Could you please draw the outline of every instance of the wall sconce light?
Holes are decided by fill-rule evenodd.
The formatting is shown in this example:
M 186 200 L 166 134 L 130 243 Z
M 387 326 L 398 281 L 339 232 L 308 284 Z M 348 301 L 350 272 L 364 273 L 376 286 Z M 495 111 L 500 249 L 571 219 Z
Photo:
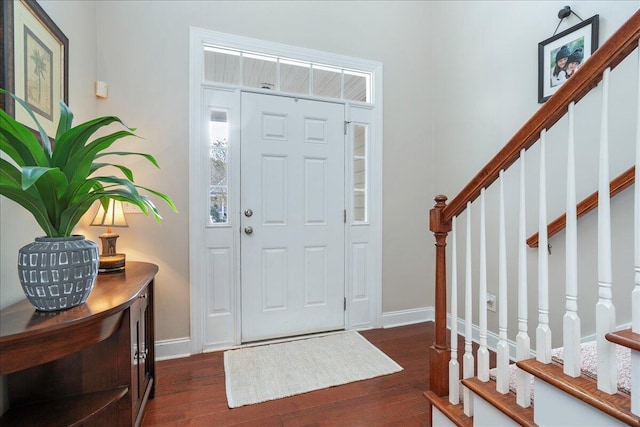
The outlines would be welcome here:
M 124 213 L 122 202 L 114 199 L 109 199 L 108 209 L 105 211 L 101 203 L 95 217 L 90 225 L 107 227 L 106 233 L 99 235 L 102 242 L 102 252 L 100 258 L 99 273 L 120 271 L 124 270 L 126 258 L 124 253 L 117 253 L 116 246 L 116 240 L 120 236 L 112 231 L 112 227 L 128 227 Z

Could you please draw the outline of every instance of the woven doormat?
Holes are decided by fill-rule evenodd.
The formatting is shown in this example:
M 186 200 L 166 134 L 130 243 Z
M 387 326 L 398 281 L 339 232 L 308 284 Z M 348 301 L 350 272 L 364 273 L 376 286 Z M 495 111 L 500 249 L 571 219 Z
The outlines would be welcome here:
M 268 345 L 231 350 L 224 353 L 224 362 L 228 407 L 233 408 L 276 399 L 398 372 L 403 368 L 355 331 Z

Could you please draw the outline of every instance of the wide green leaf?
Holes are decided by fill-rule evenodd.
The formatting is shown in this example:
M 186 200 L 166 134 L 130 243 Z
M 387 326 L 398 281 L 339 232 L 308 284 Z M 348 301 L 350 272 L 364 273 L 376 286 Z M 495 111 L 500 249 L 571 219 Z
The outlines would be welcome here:
M 6 94 L 10 96 L 23 107 L 33 120 L 37 127 L 40 135 L 41 140 L 41 144 L 45 151 L 46 156 L 49 158 L 51 157 L 52 149 L 51 143 L 49 138 L 29 106 L 26 102 L 15 95 L 11 93 L 4 89 L 0 88 L 0 94 Z
M 104 184 L 105 183 L 125 187 L 134 197 L 138 195 L 138 192 L 135 185 L 129 180 L 113 176 L 99 176 L 92 178 Z M 106 185 L 105 188 L 109 188 Z
M 96 200 L 112 198 L 113 199 L 128 202 L 136 205 L 142 209 L 143 213 L 147 214 L 147 208 L 144 203 L 140 200 L 141 196 L 134 197 L 132 194 L 125 190 L 121 189 L 116 189 L 108 190 L 106 189 L 102 191 L 97 191 L 87 194 L 87 196 L 79 202 L 69 206 L 61 215 L 61 229 L 65 232 L 71 233 L 73 228 L 84 214 Z
M 22 168 L 22 188 L 26 190 L 33 185 L 46 174 L 45 178 L 50 181 L 57 197 L 61 197 L 65 190 L 68 184 L 68 182 L 64 174 L 57 168 L 33 166 L 26 166 Z
M 64 135 L 72 126 L 73 118 L 73 114 L 66 104 L 65 104 L 63 100 L 60 100 L 60 119 L 57 130 L 56 135 L 56 139 L 58 139 Z
M 99 195 L 96 193 L 88 193 L 85 198 L 84 198 L 79 202 L 69 206 L 61 213 L 59 229 L 63 235 L 71 235 L 74 228 L 81 218 L 89 209 L 95 201 L 99 199 Z
M 96 171 L 101 168 L 106 167 L 113 167 L 117 168 L 123 172 L 123 173 L 127 178 L 128 179 L 133 182 L 134 181 L 133 172 L 128 168 L 122 165 L 113 164 L 107 163 L 93 163 L 91 166 L 90 170 L 89 175 L 91 175 Z
M 0 110 L 0 150 L 4 151 L 20 165 L 45 166 L 49 166 L 49 159 L 43 150 L 41 145 L 29 129 L 9 116 L 2 110 Z
M 48 216 L 47 210 L 39 196 L 38 192 L 33 188 L 26 191 L 22 189 L 21 180 L 21 172 L 11 164 L 5 160 L 0 158 L 0 193 L 10 199 L 21 205 L 30 212 L 47 235 L 55 229 L 51 223 Z
M 59 137 L 56 141 L 56 149 L 52 156 L 52 165 L 62 167 L 67 164 L 68 160 L 84 147 L 91 136 L 101 128 L 115 122 L 125 125 L 119 118 L 112 116 L 108 116 L 95 119 L 76 126 L 70 129 Z
M 107 152 L 105 153 L 100 153 L 95 156 L 96 159 L 100 157 L 114 155 L 124 156 L 129 155 L 143 156 L 144 157 L 155 166 L 160 169 L 160 167 L 156 160 L 152 155 L 144 153 L 132 152 Z
M 170 206 L 173 211 L 177 213 L 179 211 L 178 210 L 171 198 L 165 194 L 149 188 L 142 186 L 136 186 L 139 188 L 147 191 L 162 199 Z
M 108 148 L 116 141 L 121 138 L 134 135 L 132 132 L 126 131 L 119 131 L 108 135 L 98 138 L 89 144 L 78 149 L 74 153 L 71 157 L 69 157 L 66 163 L 62 168 L 63 172 L 71 179 L 79 179 L 89 175 L 93 161 L 97 153 Z

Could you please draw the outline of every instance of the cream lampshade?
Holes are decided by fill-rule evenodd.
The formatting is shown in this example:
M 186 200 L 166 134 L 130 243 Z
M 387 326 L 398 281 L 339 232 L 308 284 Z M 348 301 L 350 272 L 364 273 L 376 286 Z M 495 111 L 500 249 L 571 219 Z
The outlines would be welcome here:
M 112 231 L 112 227 L 128 227 L 124 213 L 122 202 L 113 199 L 109 199 L 108 209 L 105 211 L 101 203 L 95 217 L 90 225 L 107 227 L 106 233 L 104 233 L 99 236 L 102 242 L 102 253 L 100 256 L 100 261 L 99 272 L 111 272 L 124 270 L 125 266 L 125 254 L 116 252 L 116 240 L 120 236 Z

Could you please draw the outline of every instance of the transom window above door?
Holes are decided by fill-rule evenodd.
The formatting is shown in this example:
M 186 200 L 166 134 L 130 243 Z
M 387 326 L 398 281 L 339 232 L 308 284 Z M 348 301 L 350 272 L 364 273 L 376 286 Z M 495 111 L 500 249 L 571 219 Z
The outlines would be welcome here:
M 211 45 L 204 45 L 204 80 L 219 83 L 272 90 L 279 92 L 372 103 L 371 88 L 371 74 L 365 72 L 276 56 L 255 53 Z

